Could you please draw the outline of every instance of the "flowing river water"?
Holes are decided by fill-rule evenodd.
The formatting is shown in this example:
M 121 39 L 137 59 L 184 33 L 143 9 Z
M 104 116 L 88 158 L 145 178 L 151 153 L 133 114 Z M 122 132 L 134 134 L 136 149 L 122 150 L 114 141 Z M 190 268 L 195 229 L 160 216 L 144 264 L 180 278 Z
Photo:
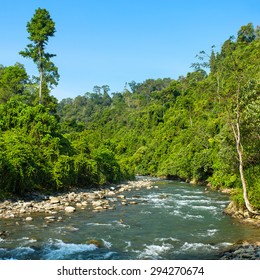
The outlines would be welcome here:
M 10 233 L 6 238 L 0 238 L 0 259 L 48 259 L 57 260 L 61 259 L 74 260 L 96 259 L 94 260 L 111 259 L 121 260 L 126 259 L 164 259 L 168 260 L 175 259 L 218 259 L 220 253 L 233 243 L 239 240 L 260 240 L 260 230 L 253 227 L 242 225 L 230 217 L 223 214 L 223 210 L 229 202 L 229 196 L 213 191 L 205 192 L 204 187 L 196 186 L 174 181 L 154 181 L 159 188 L 134 190 L 126 194 L 129 201 L 136 201 L 137 205 L 122 206 L 119 201 L 115 201 L 116 209 L 99 212 L 94 212 L 89 209 L 79 210 L 73 213 L 62 213 L 62 220 L 47 224 L 43 214 L 34 214 L 31 222 L 16 218 L 7 220 L 0 220 L 0 229 L 4 229 Z

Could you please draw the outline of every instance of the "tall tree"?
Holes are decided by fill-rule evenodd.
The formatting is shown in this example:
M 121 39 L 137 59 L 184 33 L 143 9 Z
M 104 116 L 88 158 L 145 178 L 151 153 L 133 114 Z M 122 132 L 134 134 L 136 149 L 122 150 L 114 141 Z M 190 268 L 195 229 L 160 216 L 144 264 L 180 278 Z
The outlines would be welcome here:
M 46 46 L 48 43 L 49 37 L 53 37 L 55 32 L 55 23 L 50 16 L 49 12 L 45 9 L 38 8 L 30 22 L 27 23 L 27 30 L 29 34 L 28 38 L 32 43 L 27 45 L 24 51 L 21 51 L 20 54 L 24 57 L 32 59 L 37 66 L 39 73 L 39 103 L 42 104 L 42 98 L 43 88 L 44 84 L 49 86 L 56 85 L 59 79 L 58 69 L 50 59 L 57 55 L 48 53 L 45 50 Z
M 248 131 L 254 131 L 253 139 L 255 140 L 254 146 L 258 146 L 259 136 L 257 131 L 259 117 L 259 76 L 260 70 L 259 61 L 260 57 L 259 46 L 260 42 L 258 37 L 256 36 L 257 30 L 254 30 L 252 24 L 248 24 L 247 26 L 242 26 L 238 33 L 237 41 L 233 41 L 232 37 L 223 44 L 221 53 L 219 57 L 218 65 L 219 71 L 223 72 L 223 79 L 224 83 L 222 92 L 217 91 L 224 102 L 228 120 L 234 136 L 239 165 L 239 170 L 243 191 L 243 196 L 246 208 L 251 214 L 260 214 L 253 209 L 248 197 L 248 185 L 245 176 L 245 164 L 246 154 L 248 154 L 245 143 L 247 138 L 249 138 L 253 133 Z

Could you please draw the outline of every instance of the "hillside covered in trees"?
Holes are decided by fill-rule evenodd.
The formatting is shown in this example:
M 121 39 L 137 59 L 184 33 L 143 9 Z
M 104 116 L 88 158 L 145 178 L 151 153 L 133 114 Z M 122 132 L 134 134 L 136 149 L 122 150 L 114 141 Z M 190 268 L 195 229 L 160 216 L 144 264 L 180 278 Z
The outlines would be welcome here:
M 50 94 L 51 86 L 58 84 L 58 70 L 50 60 L 53 55 L 42 52 L 41 58 L 32 56 L 28 49 L 20 54 L 31 57 L 35 61 L 42 61 L 39 67 L 40 79 L 29 77 L 23 65 L 17 63 L 12 66 L 0 66 L 0 191 L 3 198 L 14 194 L 19 195 L 36 190 L 45 191 L 65 190 L 71 187 L 88 187 L 101 184 L 116 182 L 131 178 L 136 174 L 157 176 L 206 183 L 215 188 L 232 188 L 233 199 L 242 206 L 248 198 L 254 210 L 260 208 L 260 65 L 260 30 L 249 24 L 240 28 L 236 37 L 231 37 L 224 42 L 220 50 L 211 49 L 211 53 L 201 52 L 198 57 L 198 63 L 193 64 L 193 71 L 175 80 L 170 78 L 152 79 L 139 83 L 133 81 L 126 84 L 123 92 L 110 93 L 109 85 L 95 86 L 93 91 L 77 97 L 64 99 L 59 102 Z M 42 92 L 39 98 L 39 84 Z

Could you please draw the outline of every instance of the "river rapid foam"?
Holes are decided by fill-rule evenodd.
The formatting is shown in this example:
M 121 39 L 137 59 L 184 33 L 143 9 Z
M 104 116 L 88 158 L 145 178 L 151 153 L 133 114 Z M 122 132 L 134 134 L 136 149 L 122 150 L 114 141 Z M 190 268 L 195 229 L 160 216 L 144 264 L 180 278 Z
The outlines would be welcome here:
M 141 186 L 121 189 L 115 196 L 111 194 L 117 190 L 109 190 L 110 194 L 101 198 L 96 198 L 94 204 L 89 200 L 85 207 L 79 207 L 71 213 L 62 210 L 52 214 L 53 219 L 45 219 L 51 213 L 31 213 L 32 220 L 26 220 L 24 216 L 20 216 L 9 219 L 0 219 L 0 230 L 9 234 L 0 237 L 0 259 L 18 259 L 83 260 L 92 259 L 96 260 L 117 259 L 219 259 L 227 249 L 241 239 L 250 239 L 260 241 L 260 234 L 259 229 L 241 224 L 222 212 L 229 203 L 229 196 L 213 191 L 205 192 L 204 188 L 174 181 L 157 181 Z

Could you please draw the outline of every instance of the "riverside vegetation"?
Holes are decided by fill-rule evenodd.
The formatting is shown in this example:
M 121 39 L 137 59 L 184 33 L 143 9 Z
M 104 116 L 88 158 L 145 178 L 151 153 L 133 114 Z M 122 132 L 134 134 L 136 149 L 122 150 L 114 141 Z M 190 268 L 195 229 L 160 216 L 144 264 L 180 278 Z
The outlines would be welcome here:
M 247 209 L 250 216 L 254 216 L 260 208 L 260 65 L 260 29 L 250 23 L 240 28 L 236 37 L 231 37 L 225 41 L 219 50 L 213 48 L 209 54 L 203 51 L 198 55 L 199 62 L 191 64 L 194 70 L 176 80 L 171 78 L 149 79 L 141 83 L 127 82 L 123 91 L 110 93 L 109 85 L 95 86 L 92 91 L 76 97 L 63 99 L 59 102 L 51 94 L 51 88 L 59 83 L 58 69 L 50 59 L 55 56 L 46 52 L 48 40 L 55 32 L 55 24 L 46 9 L 38 9 L 27 27 L 31 43 L 20 54 L 35 61 L 39 71 L 39 78 L 29 76 L 22 64 L 18 63 L 12 66 L 0 66 L 0 194 L 2 199 L 18 196 L 34 192 L 50 193 L 79 188 L 87 188 L 108 183 L 114 183 L 134 178 L 135 174 L 148 175 L 180 179 L 195 183 L 202 182 L 215 189 L 230 188 L 232 200 L 238 207 Z

